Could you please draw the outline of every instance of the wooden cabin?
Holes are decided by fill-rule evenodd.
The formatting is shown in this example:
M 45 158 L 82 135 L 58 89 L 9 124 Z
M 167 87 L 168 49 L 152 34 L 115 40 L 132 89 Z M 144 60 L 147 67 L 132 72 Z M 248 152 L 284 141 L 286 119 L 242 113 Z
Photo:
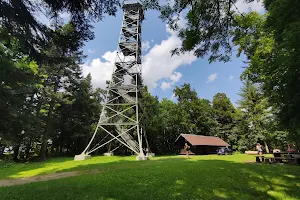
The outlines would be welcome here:
M 179 154 L 186 154 L 186 150 L 184 148 L 184 144 L 187 143 L 190 147 L 189 154 L 207 155 L 208 154 L 216 154 L 219 147 L 227 147 L 230 145 L 218 137 L 212 136 L 208 136 L 189 134 L 180 134 L 178 138 L 177 138 L 175 142 L 175 148 L 176 146 L 179 150 Z

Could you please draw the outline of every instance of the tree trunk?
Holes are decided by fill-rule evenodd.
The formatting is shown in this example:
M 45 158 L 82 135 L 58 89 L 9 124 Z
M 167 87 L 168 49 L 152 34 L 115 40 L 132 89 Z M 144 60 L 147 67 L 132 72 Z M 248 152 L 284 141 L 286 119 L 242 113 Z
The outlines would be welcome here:
M 54 107 L 54 103 L 56 103 L 52 100 L 51 100 L 48 114 L 47 118 L 45 131 L 43 135 L 42 136 L 42 144 L 40 154 L 41 158 L 44 159 L 46 158 L 47 146 L 48 135 L 51 131 L 52 127 L 52 119 Z
M 266 141 L 264 139 L 265 150 L 266 148 L 266 153 L 269 153 L 269 149 Z
M 49 111 L 48 114 L 46 122 L 46 127 L 43 135 L 42 136 L 42 143 L 40 155 L 42 159 L 44 159 L 46 158 L 47 150 L 47 142 L 48 136 L 51 132 L 52 128 L 52 119 L 53 113 L 55 102 L 54 98 L 52 96 L 50 103 Z M 58 88 L 58 82 L 56 82 L 54 86 L 53 93 L 54 96 L 57 92 Z
M 3 153 L 5 148 L 5 146 L 0 146 L 0 158 L 3 158 L 4 157 Z
M 20 144 L 16 145 L 13 149 L 14 153 L 13 155 L 13 159 L 15 162 L 19 160 L 18 157 Z
M 26 146 L 25 155 L 26 160 L 29 160 L 30 156 L 31 140 L 31 139 L 30 137 L 29 142 Z

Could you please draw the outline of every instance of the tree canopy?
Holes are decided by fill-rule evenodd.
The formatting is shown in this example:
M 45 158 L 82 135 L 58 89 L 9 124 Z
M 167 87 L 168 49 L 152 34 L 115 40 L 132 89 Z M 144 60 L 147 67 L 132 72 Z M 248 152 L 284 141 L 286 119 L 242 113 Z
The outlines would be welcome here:
M 196 56 L 202 58 L 207 55 L 209 55 L 209 61 L 229 61 L 231 56 L 232 50 L 231 36 L 230 32 L 237 26 L 235 15 L 239 13 L 236 6 L 237 0 L 176 0 L 172 3 L 168 3 L 159 7 L 161 14 L 161 18 L 169 24 L 171 28 L 179 32 L 179 36 L 182 40 L 182 44 L 180 48 L 177 48 L 172 51 L 173 54 L 188 51 L 193 51 Z M 185 25 L 181 27 L 178 23 L 181 17 L 187 21 Z M 255 0 L 247 0 L 245 2 L 251 2 Z
M 277 115 L 281 123 L 285 128 L 289 129 L 290 133 L 299 136 L 299 127 L 297 121 L 299 121 L 299 90 L 297 87 L 300 83 L 298 78 L 299 74 L 298 66 L 299 60 L 299 41 L 298 37 L 299 33 L 299 2 L 289 1 L 277 1 L 264 1 L 267 11 L 267 15 L 261 15 L 255 12 L 248 13 L 247 15 L 236 17 L 237 22 L 242 25 L 233 32 L 235 45 L 239 46 L 240 51 L 246 54 L 249 63 L 242 77 L 251 80 L 256 83 L 260 83 L 265 96 L 272 105 L 278 109 Z
M 232 133 L 235 123 L 235 114 L 236 110 L 232 104 L 230 100 L 226 95 L 225 93 L 218 93 L 213 97 L 212 106 L 214 111 L 214 115 L 216 120 L 218 123 L 218 136 L 223 139 L 227 141 L 229 141 L 230 136 Z
M 106 1 L 102 0 L 77 1 L 65 0 L 54 0 L 28 1 L 23 0 L 19 1 L 0 1 L 0 19 L 1 17 L 0 28 L 3 29 L 17 40 L 18 40 L 20 47 L 19 51 L 28 55 L 38 61 L 43 58 L 40 53 L 41 48 L 43 48 L 45 42 L 51 40 L 53 31 L 43 23 L 39 21 L 37 16 L 44 12 L 49 21 L 53 20 L 58 22 L 61 18 L 59 14 L 66 13 L 70 14 L 70 23 L 74 26 L 76 30 L 85 40 L 91 40 L 94 36 L 92 30 L 91 32 L 92 27 L 90 23 L 97 20 L 101 20 L 104 16 L 104 14 L 115 15 L 119 1 L 115 0 Z

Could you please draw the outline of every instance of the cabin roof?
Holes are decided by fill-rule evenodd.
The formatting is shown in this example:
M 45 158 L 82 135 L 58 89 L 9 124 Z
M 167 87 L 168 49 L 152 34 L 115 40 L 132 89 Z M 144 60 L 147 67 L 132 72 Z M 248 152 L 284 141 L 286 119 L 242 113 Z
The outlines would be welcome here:
M 180 136 L 176 139 L 175 143 L 180 137 L 186 138 L 184 139 L 189 142 L 191 145 L 196 146 L 202 145 L 205 146 L 228 146 L 230 145 L 218 137 L 212 136 L 197 135 L 193 134 L 180 134 Z

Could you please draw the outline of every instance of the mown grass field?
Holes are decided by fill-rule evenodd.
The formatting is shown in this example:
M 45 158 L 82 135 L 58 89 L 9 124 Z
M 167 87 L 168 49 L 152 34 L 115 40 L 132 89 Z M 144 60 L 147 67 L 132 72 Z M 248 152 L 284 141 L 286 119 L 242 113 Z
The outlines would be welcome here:
M 0 199 L 26 199 L 30 200 L 39 199 L 64 199 L 62 200 L 71 199 L 146 199 L 300 199 L 300 166 L 287 165 L 246 163 L 246 161 L 254 160 L 253 156 L 242 155 L 222 156 L 211 155 L 209 156 L 195 156 L 190 159 L 179 156 L 158 157 L 154 158 L 149 161 L 135 161 L 135 157 L 95 157 L 86 161 L 73 161 L 72 158 L 65 158 L 53 159 L 43 163 L 15 164 L 6 165 L 0 162 L 0 179 L 14 179 L 58 172 L 75 171 L 82 171 L 85 173 L 79 176 L 47 181 L 37 182 L 23 185 L 4 187 L 0 187 Z

